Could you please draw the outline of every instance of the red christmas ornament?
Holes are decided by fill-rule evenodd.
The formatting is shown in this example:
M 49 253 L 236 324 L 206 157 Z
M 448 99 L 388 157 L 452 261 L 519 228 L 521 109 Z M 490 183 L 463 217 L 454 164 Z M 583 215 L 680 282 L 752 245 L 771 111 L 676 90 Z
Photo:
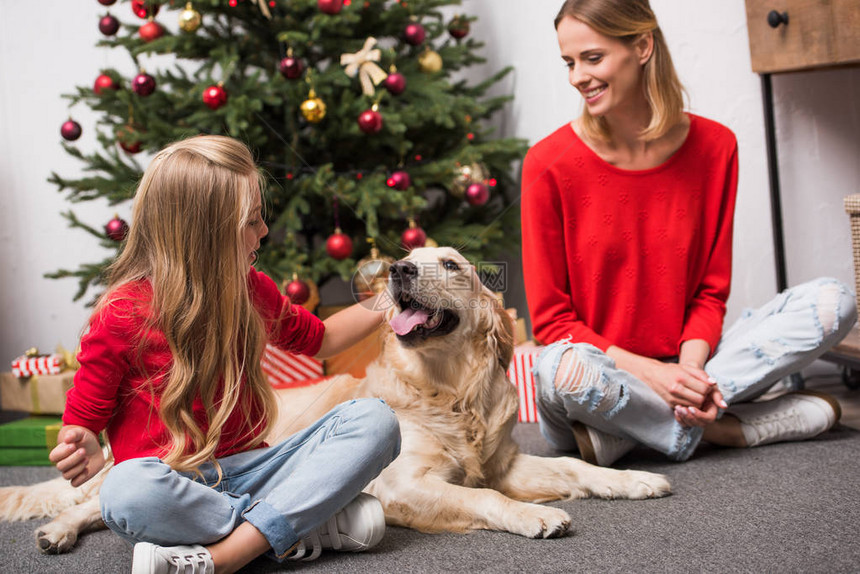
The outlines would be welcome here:
M 117 33 L 119 29 L 120 25 L 118 19 L 111 15 L 107 14 L 100 19 L 98 25 L 100 32 L 106 36 L 111 36 Z
M 115 0 L 98 0 L 98 1 L 101 5 L 108 6 L 112 5 L 117 1 Z
M 148 43 L 164 35 L 164 28 L 159 24 L 153 20 L 151 20 L 141 26 L 139 30 L 139 35 L 142 40 Z
M 302 305 L 307 302 L 310 297 L 310 289 L 307 283 L 294 277 L 294 279 L 288 283 L 285 289 L 285 293 L 290 299 L 293 304 Z
M 157 15 L 160 8 L 160 4 L 146 0 L 132 0 L 131 4 L 132 6 L 132 10 L 139 18 L 144 19 L 149 18 L 147 17 Z
M 69 141 L 74 141 L 78 139 L 81 135 L 82 129 L 79 123 L 71 119 L 70 119 L 62 124 L 61 129 L 61 136 L 65 139 Z
M 215 110 L 219 109 L 222 106 L 227 103 L 228 98 L 228 94 L 221 84 L 210 86 L 204 90 L 202 97 L 203 101 L 210 109 Z
M 338 14 L 342 10 L 343 4 L 343 0 L 318 0 L 318 8 L 323 12 L 327 14 L 334 15 Z
M 129 227 L 127 223 L 116 214 L 114 218 L 107 223 L 104 228 L 106 236 L 111 239 L 118 242 L 124 240 L 128 232 Z
M 424 27 L 420 24 L 416 22 L 408 24 L 404 30 L 403 37 L 408 44 L 415 46 L 419 45 L 424 42 L 426 35 Z
M 406 89 L 406 79 L 404 75 L 398 72 L 394 72 L 389 74 L 383 83 L 385 88 L 393 95 L 399 95 Z
M 347 258 L 351 255 L 353 247 L 352 241 L 349 236 L 346 235 L 341 232 L 340 228 L 336 228 L 335 233 L 328 238 L 326 244 L 326 251 L 331 257 L 337 260 L 343 260 Z
M 154 91 L 156 87 L 156 83 L 154 77 L 151 76 L 142 71 L 132 80 L 132 90 L 142 97 L 150 96 Z
M 125 125 L 117 130 L 116 135 L 116 139 L 119 146 L 125 151 L 130 154 L 135 154 L 140 152 L 142 148 L 142 145 L 138 138 L 135 128 L 130 125 Z
M 381 114 L 375 109 L 368 109 L 361 113 L 358 118 L 358 123 L 361 131 L 367 134 L 374 134 L 380 132 L 383 126 L 383 119 Z
M 426 234 L 423 229 L 417 226 L 414 221 L 410 220 L 409 228 L 402 233 L 401 238 L 401 246 L 407 251 L 424 246 L 426 242 L 427 238 Z
M 489 189 L 483 183 L 475 182 L 468 186 L 465 192 L 465 197 L 468 203 L 473 206 L 479 206 L 485 204 L 489 198 Z
M 279 69 L 281 74 L 288 79 L 296 79 L 300 77 L 304 71 L 304 65 L 300 58 L 295 57 L 291 54 L 289 54 L 280 61 Z
M 106 74 L 101 74 L 95 79 L 93 90 L 97 95 L 101 95 L 103 91 L 108 89 L 115 90 L 119 89 L 119 87 L 116 83 L 112 77 Z
M 411 186 L 411 179 L 409 175 L 406 171 L 399 170 L 392 173 L 387 180 L 387 185 L 392 188 L 402 191 L 404 191 Z
M 447 28 L 450 35 L 454 38 L 459 40 L 467 36 L 470 31 L 470 24 L 469 20 L 458 15 L 452 19 Z

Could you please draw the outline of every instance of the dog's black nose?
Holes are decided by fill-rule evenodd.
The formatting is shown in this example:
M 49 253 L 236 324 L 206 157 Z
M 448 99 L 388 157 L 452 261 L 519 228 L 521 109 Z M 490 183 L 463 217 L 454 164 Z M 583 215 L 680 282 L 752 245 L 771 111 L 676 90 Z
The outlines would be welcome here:
M 416 265 L 409 261 L 401 260 L 392 264 L 390 268 L 390 273 L 393 277 L 402 281 L 416 277 L 418 273 L 418 269 Z

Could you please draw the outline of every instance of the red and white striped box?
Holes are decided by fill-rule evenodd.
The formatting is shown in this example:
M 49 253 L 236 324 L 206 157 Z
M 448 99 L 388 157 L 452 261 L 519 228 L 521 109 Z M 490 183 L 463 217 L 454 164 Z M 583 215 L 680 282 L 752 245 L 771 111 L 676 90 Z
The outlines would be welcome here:
M 267 375 L 272 386 L 278 388 L 297 386 L 303 386 L 323 377 L 323 363 L 311 357 L 288 352 L 267 344 L 261 363 L 262 368 Z
M 23 355 L 12 361 L 11 368 L 13 375 L 19 378 L 27 378 L 36 375 L 52 375 L 61 373 L 66 366 L 64 356 L 60 354 L 51 354 L 53 355 L 35 356 Z
M 515 347 L 513 357 L 508 370 L 508 376 L 517 389 L 519 396 L 519 407 L 518 422 L 538 422 L 537 398 L 534 378 L 532 371 L 538 356 L 544 347 L 527 344 Z

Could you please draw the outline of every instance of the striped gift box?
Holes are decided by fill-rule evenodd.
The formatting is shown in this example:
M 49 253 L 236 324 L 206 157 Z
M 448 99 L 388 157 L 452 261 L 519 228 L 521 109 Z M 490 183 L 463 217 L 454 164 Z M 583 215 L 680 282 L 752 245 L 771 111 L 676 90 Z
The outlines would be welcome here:
M 323 377 L 323 366 L 322 362 L 308 356 L 290 353 L 267 344 L 266 351 L 261 361 L 261 365 L 273 387 L 278 388 L 294 386 L 303 386 Z
M 51 354 L 53 355 L 35 356 L 22 355 L 11 362 L 11 368 L 13 375 L 19 378 L 27 378 L 34 375 L 51 375 L 58 374 L 65 368 L 65 360 L 62 354 Z
M 517 389 L 519 396 L 519 409 L 518 422 L 538 422 L 537 399 L 534 379 L 532 369 L 542 348 L 532 345 L 522 345 L 515 348 L 513 357 L 508 370 L 508 376 Z

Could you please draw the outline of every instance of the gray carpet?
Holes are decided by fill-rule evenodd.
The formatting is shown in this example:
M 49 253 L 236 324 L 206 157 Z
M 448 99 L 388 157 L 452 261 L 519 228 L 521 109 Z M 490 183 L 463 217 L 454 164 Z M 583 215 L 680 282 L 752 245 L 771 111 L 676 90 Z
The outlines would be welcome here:
M 244 570 L 255 573 L 294 572 L 496 572 L 602 572 L 860 572 L 860 433 L 842 426 L 813 441 L 740 450 L 712 448 L 704 445 L 690 461 L 677 465 L 646 449 L 636 449 L 615 466 L 666 473 L 672 481 L 675 494 L 664 499 L 643 501 L 613 501 L 589 500 L 554 503 L 571 513 L 576 530 L 572 535 L 556 540 L 532 540 L 509 534 L 481 531 L 465 535 L 428 535 L 401 528 L 389 528 L 383 543 L 367 554 L 324 553 L 316 562 L 278 564 L 261 557 Z M 110 573 L 131 571 L 131 547 L 107 530 L 84 535 L 71 554 L 50 557 L 37 552 L 33 533 L 42 521 L 18 523 L 0 523 L 0 571 L 22 573 Z M 0 486 L 31 483 L 57 476 L 52 468 L 1 467 Z M 515 436 L 527 453 L 554 455 L 544 444 L 534 424 L 520 424 Z

